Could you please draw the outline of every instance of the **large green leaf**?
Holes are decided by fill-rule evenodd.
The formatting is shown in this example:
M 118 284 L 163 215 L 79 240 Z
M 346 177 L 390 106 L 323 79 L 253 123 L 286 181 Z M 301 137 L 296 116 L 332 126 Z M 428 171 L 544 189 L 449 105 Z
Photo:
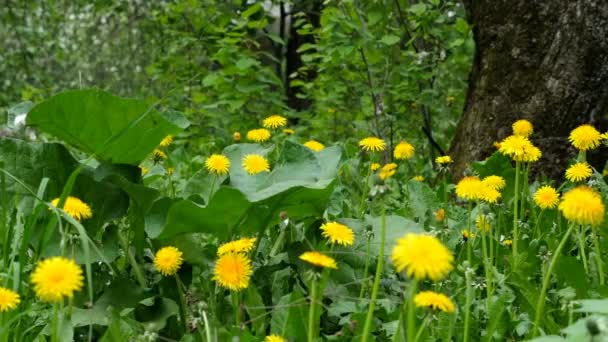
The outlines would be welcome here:
M 187 127 L 189 123 L 180 113 L 174 112 L 161 113 L 152 106 L 141 100 L 121 98 L 104 91 L 96 89 L 68 91 L 58 94 L 35 106 L 28 115 L 27 124 L 56 137 L 89 154 L 95 154 L 98 159 L 111 162 L 137 165 L 142 160 L 153 150 L 166 135 L 175 134 Z

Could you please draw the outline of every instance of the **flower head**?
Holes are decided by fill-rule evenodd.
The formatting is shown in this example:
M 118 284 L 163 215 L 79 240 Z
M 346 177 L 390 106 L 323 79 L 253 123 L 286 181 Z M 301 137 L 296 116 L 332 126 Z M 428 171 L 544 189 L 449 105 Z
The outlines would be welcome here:
M 583 181 L 587 179 L 591 176 L 593 172 L 590 166 L 585 162 L 580 162 L 572 165 L 567 169 L 565 175 L 567 180 L 574 182 L 578 182 Z
M 466 242 L 469 240 L 474 238 L 476 234 L 467 229 L 463 229 L 465 230 L 461 230 L 461 235 L 464 242 Z
M 274 335 L 274 334 L 265 337 L 264 342 L 287 342 L 287 340 L 282 337 L 278 335 Z
M 454 258 L 450 251 L 435 237 L 430 235 L 409 233 L 402 238 L 398 240 L 392 252 L 392 261 L 395 267 L 398 272 L 405 272 L 409 277 L 413 277 L 419 280 L 427 278 L 436 281 L 443 279 L 453 268 L 452 262 Z
M 139 165 L 139 166 L 141 173 L 142 176 L 146 175 L 149 171 L 150 170 L 146 167 L 142 165 Z
M 261 129 L 256 129 L 248 131 L 247 134 L 247 139 L 251 141 L 257 142 L 259 143 L 268 141 L 271 137 L 271 135 L 270 131 L 264 128 L 259 128 Z
M 398 160 L 406 160 L 411 158 L 414 156 L 415 150 L 414 146 L 409 143 L 405 141 L 401 141 L 400 143 L 395 146 L 393 153 L 394 158 Z
M 381 164 L 377 163 L 372 163 L 370 166 L 371 170 L 374 171 L 378 170 L 381 166 Z
M 254 154 L 249 154 L 244 157 L 242 161 L 242 165 L 246 172 L 253 175 L 263 172 L 270 172 L 270 166 L 267 159 L 260 155 Z
M 498 199 L 501 197 L 501 193 L 494 187 L 483 183 L 483 181 L 482 180 L 478 199 L 482 200 L 488 203 L 493 204 L 497 203 Z
M 326 146 L 319 142 L 314 140 L 312 140 L 305 142 L 303 145 L 313 151 L 318 152 L 324 149 L 325 147 Z
M 17 307 L 20 302 L 20 295 L 15 292 L 9 289 L 0 286 L 0 312 L 6 312 L 11 310 Z
M 414 303 L 416 307 L 429 307 L 436 310 L 440 310 L 444 312 L 451 313 L 455 311 L 455 306 L 451 299 L 443 294 L 430 291 L 423 291 L 415 295 L 414 299 Z
M 78 221 L 91 218 L 92 216 L 92 211 L 90 207 L 85 203 L 76 197 L 68 196 L 66 199 L 62 209 L 73 218 Z M 51 201 L 51 203 L 55 208 L 59 203 L 60 198 L 56 198 Z
M 586 224 L 593 225 L 598 225 L 602 223 L 604 218 L 605 207 L 601 197 L 595 190 L 587 186 L 581 185 L 569 191 L 564 194 L 558 208 L 567 220 L 582 225 Z
M 455 190 L 457 197 L 466 200 L 476 200 L 480 198 L 482 192 L 484 187 L 481 180 L 475 176 L 470 176 L 462 178 L 457 184 Z
M 239 142 L 241 139 L 241 133 L 237 131 L 233 133 L 233 139 L 235 142 Z
M 421 175 L 417 175 L 412 178 L 412 179 L 416 181 L 423 182 L 425 179 L 425 177 Z
M 489 219 L 486 215 L 479 215 L 476 217 L 475 224 L 477 230 L 484 233 L 489 231 L 491 226 L 491 223 Z
M 205 165 L 208 171 L 216 175 L 223 175 L 228 173 L 231 164 L 229 159 L 225 156 L 220 154 L 214 154 L 205 160 Z
M 292 129 L 283 129 L 283 131 L 282 132 L 287 135 L 291 135 L 295 133 L 296 132 Z
M 543 209 L 551 209 L 556 207 L 559 201 L 559 193 L 551 186 L 546 185 L 539 188 L 534 195 L 534 201 L 539 208 Z
M 154 260 L 154 265 L 157 270 L 164 276 L 170 276 L 175 275 L 181 266 L 183 260 L 181 251 L 175 247 L 171 246 L 166 246 L 157 251 Z
M 326 238 L 333 244 L 338 244 L 346 246 L 352 245 L 354 242 L 354 234 L 351 228 L 347 226 L 337 222 L 328 222 L 323 224 L 320 228 L 322 231 L 322 236 Z
M 167 158 L 167 157 L 166 153 L 159 149 L 155 149 L 153 152 L 153 159 L 155 162 L 159 162 Z
M 254 238 L 243 238 L 225 243 L 221 245 L 218 249 L 217 254 L 219 256 L 230 253 L 247 253 L 252 250 L 255 245 L 256 240 L 255 236 Z
M 271 115 L 263 120 L 263 125 L 265 128 L 269 128 L 274 129 L 285 126 L 287 124 L 287 120 L 285 117 L 278 115 Z
M 439 222 L 443 221 L 445 218 L 445 211 L 442 207 L 435 212 L 435 220 Z
M 515 161 L 522 162 L 534 162 L 541 158 L 542 152 L 535 146 L 532 143 L 528 138 L 518 135 L 513 135 L 506 138 L 500 143 L 499 152 L 510 157 Z
M 299 256 L 300 259 L 318 267 L 327 268 L 337 269 L 337 263 L 333 258 L 316 251 L 310 251 L 304 253 Z
M 519 119 L 521 120 L 518 120 L 512 124 L 513 134 L 518 136 L 529 137 L 533 132 L 533 126 L 529 121 L 524 119 Z
M 453 159 L 449 155 L 446 155 L 442 156 L 436 157 L 435 161 L 437 164 L 444 165 L 448 164 L 453 163 Z
M 511 246 L 513 242 L 512 239 L 505 239 L 502 243 L 504 246 L 509 247 Z
M 220 286 L 234 291 L 238 291 L 245 289 L 249 286 L 250 277 L 253 272 L 252 268 L 251 261 L 244 253 L 229 253 L 220 256 L 216 263 L 214 270 L 214 275 L 213 280 L 219 283 Z
M 503 189 L 506 185 L 506 183 L 503 177 L 495 175 L 491 175 L 491 176 L 484 177 L 482 181 L 483 185 L 488 186 L 497 190 L 499 190 Z
M 168 147 L 173 141 L 173 136 L 171 135 L 167 135 L 166 137 L 162 139 L 159 145 L 162 147 Z
M 385 150 L 386 146 L 386 145 L 385 141 L 379 138 L 375 137 L 368 137 L 361 140 L 360 139 L 359 145 L 363 150 L 372 152 L 376 152 Z
M 67 259 L 63 257 L 52 257 L 39 262 L 31 276 L 31 280 L 34 286 L 34 290 L 36 294 L 42 301 L 49 302 L 57 302 L 67 298 L 72 298 L 74 293 L 82 288 L 83 284 L 83 277 L 81 268 L 71 259 Z
M 396 172 L 396 170 L 398 166 L 396 163 L 388 163 L 381 168 L 379 175 L 380 179 L 384 181 L 385 180 L 393 176 Z
M 569 140 L 573 146 L 581 151 L 591 150 L 596 148 L 601 144 L 602 136 L 599 131 L 592 126 L 587 124 L 584 124 L 572 130 L 569 136 Z

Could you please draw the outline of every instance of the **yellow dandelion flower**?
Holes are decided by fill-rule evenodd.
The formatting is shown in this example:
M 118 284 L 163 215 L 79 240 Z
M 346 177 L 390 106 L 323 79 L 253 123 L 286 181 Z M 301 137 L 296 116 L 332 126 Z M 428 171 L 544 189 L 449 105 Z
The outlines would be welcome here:
M 216 175 L 224 175 L 228 173 L 231 164 L 229 159 L 225 156 L 220 154 L 214 154 L 209 157 L 205 160 L 205 165 L 208 171 Z
M 370 166 L 371 170 L 374 171 L 378 170 L 381 166 L 381 164 L 377 163 L 372 163 Z
M 287 342 L 287 340 L 282 337 L 278 335 L 268 335 L 270 336 L 266 336 L 264 342 Z
M 443 279 L 453 268 L 452 263 L 454 259 L 452 254 L 436 237 L 428 235 L 408 233 L 402 238 L 398 240 L 392 252 L 392 261 L 395 267 L 398 272 L 405 272 L 409 277 L 413 277 L 419 280 L 427 278 L 436 281 Z
M 502 243 L 504 246 L 509 247 L 512 245 L 513 241 L 510 239 L 505 239 Z
M 167 158 L 167 157 L 166 153 L 159 149 L 155 149 L 152 154 L 152 158 L 155 163 L 161 162 L 163 160 Z
M 480 198 L 484 187 L 481 180 L 475 176 L 469 176 L 461 179 L 457 184 L 455 190 L 457 197 L 466 200 L 476 200 Z
M 15 309 L 20 302 L 20 295 L 15 292 L 9 289 L 0 286 L 0 312 L 6 312 Z
M 470 230 L 464 229 L 465 230 L 461 230 L 461 234 L 462 238 L 466 243 L 469 240 L 474 238 L 475 237 L 475 233 L 471 232 Z
M 435 220 L 439 222 L 443 221 L 445 218 L 445 211 L 442 207 L 435 212 Z
M 162 139 L 159 145 L 162 147 L 168 147 L 173 142 L 173 138 L 175 138 L 171 135 L 167 135 L 166 137 Z
M 235 291 L 239 291 L 248 287 L 251 275 L 253 273 L 251 261 L 244 253 L 229 253 L 220 256 L 216 263 L 214 270 L 214 275 L 213 280 L 219 283 L 220 286 Z
M 139 165 L 139 166 L 141 173 L 142 176 L 146 175 L 149 171 L 149 169 L 142 165 Z
M 81 220 L 92 218 L 92 211 L 90 207 L 85 203 L 79 199 L 69 195 L 66 199 L 62 209 L 73 218 L 78 221 L 83 221 Z M 59 203 L 59 198 L 56 198 L 51 201 L 51 204 L 56 208 Z
M 453 163 L 453 159 L 448 155 L 444 155 L 446 156 L 442 156 L 436 157 L 435 161 L 437 164 L 444 165 L 448 164 Z
M 501 193 L 495 188 L 491 186 L 484 184 L 483 185 L 483 180 L 479 195 L 479 199 L 491 204 L 495 204 L 501 196 Z
M 359 145 L 362 149 L 366 151 L 375 152 L 382 151 L 386 149 L 386 145 L 385 141 L 379 138 L 375 137 L 368 137 L 361 140 L 360 139 Z
M 513 134 L 518 136 L 529 137 L 533 132 L 533 125 L 527 120 L 523 119 L 515 121 L 512 125 Z
M 170 167 L 166 169 L 166 175 L 172 175 L 174 173 L 175 169 L 176 168 Z
M 579 224 L 600 225 L 603 221 L 604 217 L 605 207 L 601 197 L 596 191 L 589 187 L 581 185 L 569 191 L 564 194 L 558 208 L 567 220 Z
M 572 130 L 569 136 L 569 140 L 573 146 L 581 151 L 591 150 L 596 148 L 601 144 L 602 136 L 599 131 L 592 126 L 587 124 L 584 124 Z
M 578 182 L 583 181 L 587 179 L 591 176 L 593 172 L 590 166 L 585 162 L 580 162 L 572 165 L 567 169 L 565 175 L 567 180 L 574 182 Z
M 412 178 L 412 179 L 416 181 L 423 182 L 425 181 L 425 177 L 421 175 L 417 175 Z
M 244 157 L 242 161 L 242 165 L 245 171 L 249 173 L 250 175 L 254 175 L 263 172 L 270 172 L 270 167 L 269 163 L 267 159 L 260 155 L 254 154 L 249 154 Z
M 326 146 L 319 142 L 314 140 L 312 140 L 305 142 L 303 145 L 313 151 L 318 152 L 324 149 L 325 147 Z
M 333 258 L 316 251 L 310 251 L 304 253 L 299 256 L 300 259 L 318 267 L 327 268 L 337 269 L 337 263 Z
M 154 260 L 154 265 L 157 270 L 164 276 L 171 276 L 176 274 L 181 266 L 183 262 L 182 253 L 178 248 L 171 246 L 166 246 L 157 251 Z
M 347 226 L 337 222 L 328 222 L 323 224 L 320 228 L 322 231 L 322 236 L 326 238 L 333 244 L 338 244 L 346 246 L 352 245 L 354 242 L 354 233 L 351 228 Z
M 291 135 L 295 133 L 296 132 L 292 129 L 283 129 L 282 132 L 287 135 Z
M 447 104 L 450 106 L 452 105 L 455 99 L 455 97 L 453 96 L 447 96 L 446 99 Z
M 263 120 L 263 125 L 265 128 L 269 128 L 274 129 L 285 126 L 287 124 L 287 120 L 285 117 L 278 115 L 271 115 Z
M 258 129 L 256 129 L 248 131 L 247 135 L 247 139 L 251 141 L 257 142 L 259 143 L 268 141 L 271 137 L 271 134 L 269 130 L 262 128 Z
M 523 136 L 513 135 L 506 138 L 500 143 L 499 152 L 509 157 L 515 161 L 522 162 L 534 162 L 538 160 L 542 155 L 541 151 L 535 146 L 532 143 L 529 139 Z
M 401 141 L 400 143 L 395 146 L 393 153 L 394 158 L 398 160 L 405 160 L 409 159 L 413 157 L 415 153 L 415 149 L 414 146 L 409 143 L 405 141 Z
M 237 131 L 233 133 L 233 139 L 235 142 L 239 142 L 241 139 L 241 133 Z
M 221 245 L 218 249 L 217 254 L 219 256 L 230 253 L 247 253 L 252 250 L 257 240 L 254 236 L 254 238 L 243 238 L 225 243 Z
M 475 221 L 475 225 L 478 231 L 483 232 L 489 232 L 491 227 L 491 223 L 489 219 L 486 215 L 478 215 Z
M 49 302 L 57 302 L 67 298 L 72 298 L 74 293 L 82 288 L 83 284 L 83 277 L 81 268 L 72 260 L 61 257 L 53 257 L 39 262 L 31 276 L 31 280 L 34 286 L 34 290 L 36 294 L 42 301 Z
M 435 310 L 440 310 L 447 313 L 453 313 L 455 310 L 455 306 L 451 299 L 444 294 L 438 293 L 431 291 L 423 291 L 415 295 L 414 299 L 414 303 L 416 307 L 429 307 Z
M 396 172 L 396 170 L 398 166 L 396 163 L 388 163 L 381 168 L 379 175 L 380 179 L 384 181 L 385 180 L 393 176 Z
M 556 207 L 559 201 L 559 193 L 551 186 L 546 185 L 539 188 L 536 192 L 534 196 L 534 201 L 539 208 L 543 209 L 551 209 Z
M 495 175 L 491 175 L 491 176 L 484 177 L 482 181 L 483 185 L 488 186 L 497 190 L 501 190 L 502 189 L 506 186 L 506 182 L 503 177 Z

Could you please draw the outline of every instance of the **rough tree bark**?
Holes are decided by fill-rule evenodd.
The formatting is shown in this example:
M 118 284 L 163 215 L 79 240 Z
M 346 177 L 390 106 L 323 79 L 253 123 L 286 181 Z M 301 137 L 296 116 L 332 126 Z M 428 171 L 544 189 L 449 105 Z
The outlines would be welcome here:
M 536 126 L 532 140 L 543 150 L 542 171 L 551 176 L 562 175 L 567 159 L 574 155 L 566 139 L 570 131 L 581 123 L 590 123 L 606 130 L 606 112 L 608 108 L 608 0 L 556 0 L 546 1 L 524 0 L 464 0 L 468 21 L 472 24 L 476 49 L 463 116 L 458 126 L 450 151 L 455 161 L 454 170 L 456 175 L 461 175 L 471 161 L 483 159 L 494 151 L 493 142 L 511 134 L 511 123 L 519 118 L 527 118 Z M 605 149 L 594 154 L 596 158 L 605 160 L 607 153 Z

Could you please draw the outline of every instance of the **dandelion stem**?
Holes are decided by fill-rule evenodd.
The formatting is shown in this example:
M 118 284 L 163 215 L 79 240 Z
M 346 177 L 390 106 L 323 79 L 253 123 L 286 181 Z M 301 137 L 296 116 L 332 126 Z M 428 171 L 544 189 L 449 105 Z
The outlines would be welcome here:
M 53 306 L 53 316 L 51 330 L 52 330 L 51 337 L 51 342 L 58 342 L 58 335 L 59 315 L 59 305 L 60 304 L 56 303 Z
M 383 201 L 382 203 L 382 216 L 380 248 L 376 267 L 376 271 L 372 289 L 372 293 L 366 318 L 363 331 L 362 342 L 368 341 L 369 336 L 371 333 L 371 328 L 376 299 L 379 291 L 380 279 L 383 271 L 384 265 L 384 250 L 386 231 L 386 225 L 385 206 Z
M 359 211 L 358 209 L 357 215 L 362 218 L 364 216 L 365 212 L 366 197 L 367 197 L 369 189 L 369 182 L 371 175 L 372 170 L 371 169 L 371 165 L 368 169 L 367 175 L 365 179 L 362 196 L 361 197 Z M 369 162 L 373 162 L 373 159 L 372 161 Z
M 544 214 L 544 209 L 541 209 L 541 210 L 538 216 L 536 217 L 535 228 L 534 227 L 535 235 L 536 239 L 540 239 L 541 237 L 539 226 L 539 224 L 542 218 L 543 212 Z
M 430 321 L 432 316 L 430 315 L 426 315 L 416 334 L 414 341 L 415 342 L 419 341 L 421 337 L 424 330 Z
M 316 322 L 316 313 L 317 287 L 317 282 L 316 277 L 313 277 L 311 284 L 311 292 L 310 305 L 308 323 L 308 331 L 307 335 L 308 339 L 308 342 L 314 342 L 316 338 L 316 333 L 317 329 Z
M 600 286 L 604 285 L 603 262 L 601 257 L 601 253 L 600 246 L 597 234 L 592 229 L 592 233 L 595 249 L 595 254 L 599 278 Z
M 394 335 L 393 334 L 392 342 L 397 342 L 400 337 L 401 333 L 401 327 L 403 323 L 403 309 L 399 309 L 399 315 L 397 329 Z
M 410 284 L 410 288 L 408 292 L 407 309 L 407 341 L 410 342 L 415 340 L 416 332 L 416 319 L 415 312 L 414 297 L 417 289 L 418 281 L 414 278 Z
M 513 259 L 513 266 L 515 267 L 517 264 L 517 257 L 518 235 L 518 210 L 519 188 L 520 167 L 520 162 L 516 160 L 515 183 L 514 188 L 513 213 L 513 241 L 512 245 Z
M 240 308 L 239 293 L 235 291 L 231 291 L 231 295 L 233 304 L 234 314 L 235 326 L 240 329 L 241 321 L 240 312 Z
M 210 202 L 213 195 L 213 193 L 215 186 L 218 177 L 217 174 L 215 174 L 210 188 L 209 195 L 207 201 L 208 204 Z
M 584 268 L 586 274 L 589 275 L 589 272 L 588 265 L 585 248 L 586 242 L 585 240 L 584 229 L 582 225 L 580 227 L 579 244 L 580 256 L 581 256 Z
M 543 314 L 544 306 L 546 299 L 545 297 L 551 277 L 551 274 L 558 260 L 562 250 L 574 228 L 575 224 L 570 224 L 569 227 L 553 254 L 553 256 L 547 269 L 544 274 L 543 279 L 541 290 L 536 307 L 536 313 L 534 322 L 533 333 L 533 337 L 538 336 L 540 320 Z
M 370 261 L 371 243 L 371 235 L 370 235 L 367 240 L 366 254 L 366 258 L 364 270 L 364 274 L 360 292 L 359 299 L 362 299 L 365 294 L 368 282 L 369 270 Z
M 187 333 L 187 324 L 186 313 L 185 306 L 186 308 L 185 298 L 183 290 L 184 286 L 180 279 L 178 274 L 175 274 L 176 285 L 177 287 L 179 299 L 179 306 L 180 318 L 182 326 L 183 330 L 184 328 L 184 333 Z
M 471 265 L 469 262 L 465 268 L 466 287 L 465 312 L 464 327 L 463 338 L 463 342 L 469 342 L 470 316 L 471 311 L 470 308 L 472 303 L 473 297 L 472 277 L 471 276 L 472 270 L 470 269 Z
M 485 230 L 481 232 L 482 244 L 482 250 L 484 261 L 484 267 L 487 285 L 486 288 L 487 297 L 486 299 L 487 303 L 487 307 L 488 313 L 490 308 L 490 303 L 492 292 L 492 271 L 489 258 L 488 257 L 486 238 Z

